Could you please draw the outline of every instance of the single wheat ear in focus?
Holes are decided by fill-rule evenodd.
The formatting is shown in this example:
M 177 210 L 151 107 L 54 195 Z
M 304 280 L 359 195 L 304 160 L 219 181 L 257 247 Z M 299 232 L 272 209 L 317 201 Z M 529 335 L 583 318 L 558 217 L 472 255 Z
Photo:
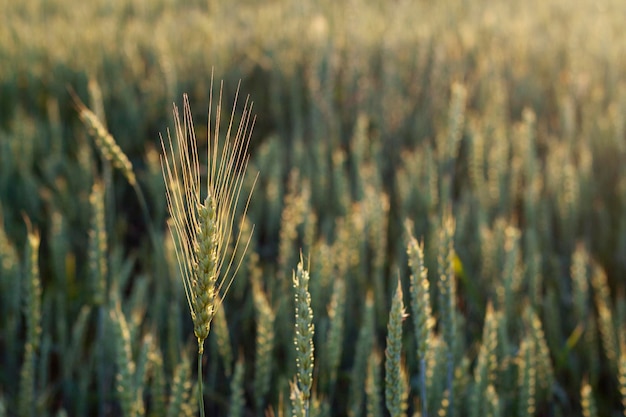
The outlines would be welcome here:
M 198 344 L 198 373 L 200 392 L 200 409 L 203 416 L 201 365 L 204 342 L 209 333 L 211 322 L 239 267 L 246 251 L 237 249 L 241 244 L 246 250 L 250 241 L 241 242 L 241 226 L 246 214 L 252 192 L 243 200 L 241 196 L 249 159 L 249 146 L 254 120 L 251 116 L 252 105 L 247 98 L 238 125 L 234 126 L 235 111 L 239 89 L 236 94 L 226 133 L 220 139 L 220 126 L 223 83 L 215 107 L 214 128 L 211 123 L 214 102 L 212 90 L 210 94 L 206 170 L 199 154 L 188 96 L 183 96 L 182 120 L 177 106 L 173 109 L 175 129 L 173 137 L 168 130 L 166 139 L 161 136 L 162 154 L 162 169 L 166 187 L 166 195 L 170 218 L 168 223 L 173 239 L 178 262 Z M 244 203 L 243 212 L 236 214 L 240 202 Z

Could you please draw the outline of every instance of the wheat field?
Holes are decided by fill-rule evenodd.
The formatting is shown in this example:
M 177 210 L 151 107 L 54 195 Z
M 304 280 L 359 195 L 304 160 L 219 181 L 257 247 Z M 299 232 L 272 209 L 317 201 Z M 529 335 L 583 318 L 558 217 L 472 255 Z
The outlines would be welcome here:
M 0 416 L 246 416 L 359 417 L 626 416 L 626 39 L 623 29 L 626 5 L 622 0 L 439 1 L 351 1 L 101 0 L 74 3 L 69 0 L 0 0 Z

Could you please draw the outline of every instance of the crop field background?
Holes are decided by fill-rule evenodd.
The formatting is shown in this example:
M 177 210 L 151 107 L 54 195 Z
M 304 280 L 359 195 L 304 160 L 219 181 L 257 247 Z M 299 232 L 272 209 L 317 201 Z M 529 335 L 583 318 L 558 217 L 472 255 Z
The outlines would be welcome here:
M 0 416 L 193 416 L 205 411 L 208 416 L 626 416 L 626 3 L 622 0 L 436 1 L 150 0 L 0 0 Z M 169 222 L 160 136 L 174 135 L 173 103 L 182 110 L 184 92 L 190 97 L 204 180 L 207 169 L 207 136 L 215 127 L 215 103 L 222 87 L 222 137 L 234 104 L 234 124 L 244 118 L 244 101 L 249 94 L 256 117 L 240 199 L 232 208 L 234 234 L 250 245 L 226 246 L 242 262 L 227 293 L 222 287 L 204 347 L 199 387 L 197 360 L 198 347 Z M 214 91 L 211 131 L 207 128 L 210 91 Z M 246 197 L 254 190 L 244 217 Z

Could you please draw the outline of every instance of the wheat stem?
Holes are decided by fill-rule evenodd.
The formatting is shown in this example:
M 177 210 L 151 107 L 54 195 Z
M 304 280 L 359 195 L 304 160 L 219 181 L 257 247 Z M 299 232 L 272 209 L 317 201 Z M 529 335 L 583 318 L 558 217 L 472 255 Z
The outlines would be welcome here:
M 202 365 L 202 358 L 203 354 L 202 351 L 198 350 L 198 357 L 197 361 L 198 371 L 197 369 L 198 375 L 198 399 L 200 414 L 201 417 L 205 417 L 204 402 L 203 388 Z

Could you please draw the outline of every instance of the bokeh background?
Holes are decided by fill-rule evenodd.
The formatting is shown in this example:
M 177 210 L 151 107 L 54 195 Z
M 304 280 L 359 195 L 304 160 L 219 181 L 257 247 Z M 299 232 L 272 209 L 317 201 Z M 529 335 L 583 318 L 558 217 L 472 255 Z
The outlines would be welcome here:
M 256 117 L 246 192 L 260 172 L 243 230 L 245 237 L 254 229 L 251 246 L 211 330 L 204 365 L 205 401 L 209 415 L 291 415 L 290 384 L 295 376 L 292 273 L 302 255 L 311 272 L 310 288 L 315 326 L 315 382 L 312 415 L 386 415 L 384 353 L 392 295 L 400 278 L 408 317 L 404 324 L 402 363 L 408 388 L 407 413 L 458 416 L 626 416 L 626 51 L 626 3 L 620 0 L 439 1 L 139 0 L 0 0 L 0 415 L 193 415 L 197 412 L 194 337 L 169 233 L 160 159 L 160 136 L 172 128 L 172 104 L 189 94 L 201 148 L 206 146 L 208 101 L 213 73 L 215 95 L 223 79 L 223 109 L 228 116 L 239 84 L 236 121 L 249 94 Z M 424 363 L 416 351 L 420 338 L 413 325 L 412 273 L 406 253 L 410 235 L 423 242 L 434 324 Z M 70 92 L 74 92 L 100 121 L 132 164 L 136 186 L 102 152 L 102 145 L 81 118 Z M 421 393 L 420 367 L 426 367 L 426 399 Z M 454 371 L 451 384 L 446 375 L 448 365 Z

